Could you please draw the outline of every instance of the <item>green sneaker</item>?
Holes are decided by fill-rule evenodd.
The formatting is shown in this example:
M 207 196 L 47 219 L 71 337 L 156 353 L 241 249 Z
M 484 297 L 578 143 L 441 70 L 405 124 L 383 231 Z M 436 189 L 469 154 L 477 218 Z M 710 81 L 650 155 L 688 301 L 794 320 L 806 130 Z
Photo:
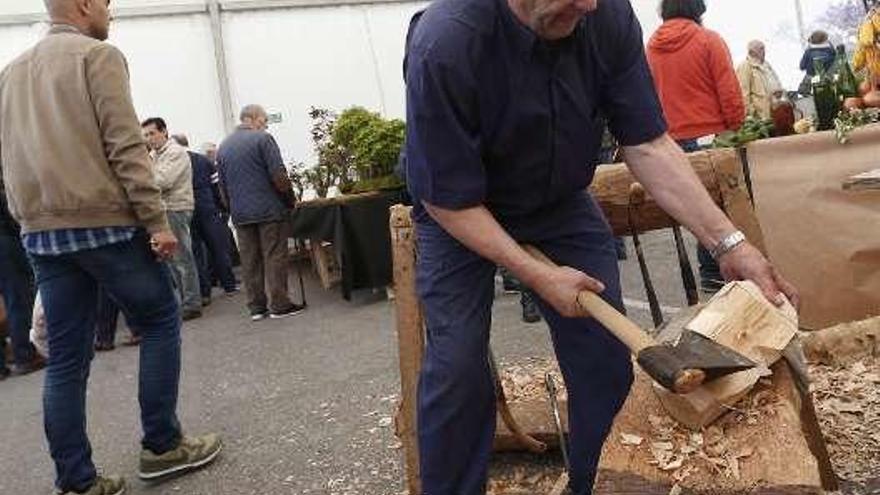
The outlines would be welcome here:
M 123 478 L 116 476 L 98 476 L 95 481 L 95 482 L 87 491 L 83 492 L 83 495 L 122 495 L 126 490 L 126 484 Z M 67 491 L 63 492 L 55 491 L 57 495 L 75 494 L 77 492 Z
M 178 447 L 161 455 L 157 455 L 146 449 L 141 451 L 139 477 L 143 480 L 153 480 L 190 471 L 206 466 L 214 460 L 222 450 L 222 442 L 215 433 L 197 437 L 183 436 Z

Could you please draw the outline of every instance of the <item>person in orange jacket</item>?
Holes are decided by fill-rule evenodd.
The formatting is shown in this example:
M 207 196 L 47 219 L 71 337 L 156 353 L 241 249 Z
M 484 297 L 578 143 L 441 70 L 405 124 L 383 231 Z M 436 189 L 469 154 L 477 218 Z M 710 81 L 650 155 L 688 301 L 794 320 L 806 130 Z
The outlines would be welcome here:
M 697 139 L 725 131 L 740 129 L 745 119 L 745 105 L 728 47 L 720 35 L 702 26 L 702 17 L 706 10 L 704 0 L 662 0 L 659 12 L 664 22 L 651 37 L 647 49 L 647 58 L 669 127 L 669 133 L 687 153 L 700 149 Z M 717 264 L 705 248 L 698 248 L 702 289 L 713 292 L 724 284 Z

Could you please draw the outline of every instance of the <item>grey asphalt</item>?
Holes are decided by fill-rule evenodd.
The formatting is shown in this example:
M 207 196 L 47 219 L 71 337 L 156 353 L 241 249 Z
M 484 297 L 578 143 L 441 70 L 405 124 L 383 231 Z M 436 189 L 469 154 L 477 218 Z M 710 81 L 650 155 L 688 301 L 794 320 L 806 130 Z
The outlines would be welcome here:
M 245 314 L 243 294 L 232 297 L 217 296 L 203 318 L 185 324 L 183 331 L 183 369 L 178 413 L 187 433 L 218 432 L 226 442 L 223 456 L 208 469 L 154 486 L 135 480 L 140 429 L 136 394 L 138 350 L 120 347 L 111 352 L 98 354 L 93 362 L 89 394 L 89 429 L 96 462 L 104 472 L 121 474 L 129 480 L 131 494 L 251 495 L 262 494 L 389 495 L 403 493 L 400 449 L 391 424 L 398 393 L 398 366 L 392 305 L 381 292 L 360 291 L 353 302 L 344 302 L 337 291 L 325 292 L 308 276 L 307 287 L 309 310 L 292 318 L 251 323 Z M 41 392 L 43 372 L 0 382 L 0 494 L 51 494 L 53 471 L 42 431 Z M 494 310 L 493 344 L 500 362 L 551 355 L 546 326 L 521 323 L 518 297 L 499 294 Z M 670 312 L 685 305 L 671 233 L 663 232 L 645 236 L 646 254 L 662 305 Z M 621 263 L 623 285 L 631 316 L 645 326 L 650 326 L 642 283 L 629 238 L 629 260 Z

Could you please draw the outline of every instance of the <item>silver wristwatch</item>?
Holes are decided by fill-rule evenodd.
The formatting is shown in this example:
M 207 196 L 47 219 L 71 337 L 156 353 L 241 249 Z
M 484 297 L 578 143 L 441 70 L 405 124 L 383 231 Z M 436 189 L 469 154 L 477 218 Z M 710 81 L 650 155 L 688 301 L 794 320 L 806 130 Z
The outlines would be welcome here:
M 717 261 L 720 257 L 734 249 L 738 245 L 746 241 L 745 235 L 740 231 L 735 231 L 725 237 L 713 248 L 710 251 L 711 256 Z

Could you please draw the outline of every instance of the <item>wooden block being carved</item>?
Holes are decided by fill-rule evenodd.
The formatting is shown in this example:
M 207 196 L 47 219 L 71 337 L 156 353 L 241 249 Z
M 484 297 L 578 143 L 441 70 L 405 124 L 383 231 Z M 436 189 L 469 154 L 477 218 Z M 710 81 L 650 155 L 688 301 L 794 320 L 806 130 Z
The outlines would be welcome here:
M 692 393 L 681 395 L 672 393 L 657 385 L 655 390 L 661 402 L 672 417 L 690 428 L 698 429 L 708 425 L 728 410 L 748 393 L 761 377 L 769 374 L 768 368 L 780 358 L 785 347 L 797 333 L 797 315 L 795 310 L 788 302 L 781 308 L 777 308 L 765 298 L 758 287 L 751 282 L 735 282 L 727 285 L 691 318 L 668 326 L 661 335 L 661 340 L 669 341 L 675 339 L 683 328 L 702 334 L 718 343 L 734 350 L 758 363 L 758 368 L 729 375 L 707 383 Z

